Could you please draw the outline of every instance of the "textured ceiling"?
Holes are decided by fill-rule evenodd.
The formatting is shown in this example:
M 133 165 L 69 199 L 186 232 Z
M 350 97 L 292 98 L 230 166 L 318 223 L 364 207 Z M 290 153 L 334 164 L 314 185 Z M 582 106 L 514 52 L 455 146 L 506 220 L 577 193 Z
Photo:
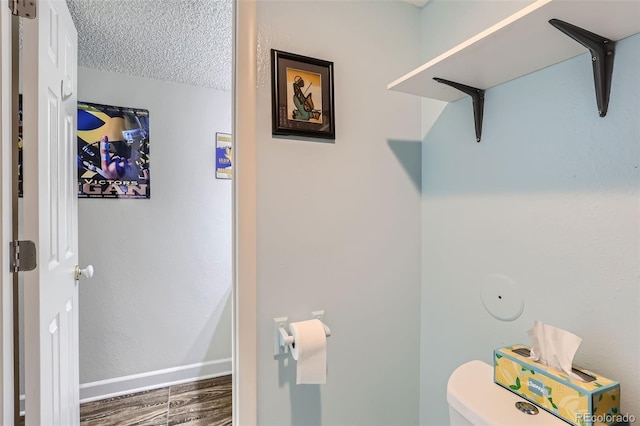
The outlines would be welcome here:
M 231 91 L 232 23 L 232 0 L 66 0 L 78 31 L 78 64 L 84 67 L 226 91 Z

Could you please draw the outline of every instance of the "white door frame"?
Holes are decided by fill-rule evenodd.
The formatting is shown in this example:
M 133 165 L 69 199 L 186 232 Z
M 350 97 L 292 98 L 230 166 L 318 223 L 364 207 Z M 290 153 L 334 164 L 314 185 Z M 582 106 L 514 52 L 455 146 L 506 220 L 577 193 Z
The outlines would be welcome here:
M 246 426 L 257 424 L 257 298 L 256 290 L 257 272 L 256 213 L 256 133 L 257 35 L 256 14 L 257 4 L 255 0 L 234 0 L 234 22 L 233 119 L 235 168 L 233 182 L 234 186 L 233 195 L 234 286 L 233 297 L 233 418 L 234 424 Z
M 1 179 L 0 188 L 0 208 L 2 212 L 2 221 L 0 225 L 0 253 L 2 268 L 0 279 L 1 288 L 0 295 L 0 344 L 2 348 L 0 357 L 0 423 L 10 425 L 14 420 L 14 392 L 13 385 L 14 381 L 13 366 L 13 278 L 9 270 L 9 243 L 13 238 L 12 224 L 13 218 L 12 186 L 13 182 L 12 176 L 13 172 L 12 157 L 13 142 L 12 127 L 12 34 L 11 24 L 12 18 L 6 0 L 1 0 L 0 5 L 0 174 Z
M 233 409 L 234 423 L 241 425 L 257 425 L 257 344 L 256 253 L 256 97 L 257 49 L 256 0 L 235 0 L 234 5 L 234 113 L 235 155 L 236 161 L 234 181 L 234 270 L 233 333 L 234 337 L 233 360 Z M 0 0 L 0 175 L 2 179 L 0 186 L 0 207 L 2 214 L 0 230 L 0 252 L 2 267 L 0 299 L 0 342 L 2 346 L 0 357 L 0 422 L 10 425 L 13 421 L 13 359 L 12 277 L 8 270 L 8 243 L 12 240 L 11 165 L 11 59 L 10 15 L 6 0 Z

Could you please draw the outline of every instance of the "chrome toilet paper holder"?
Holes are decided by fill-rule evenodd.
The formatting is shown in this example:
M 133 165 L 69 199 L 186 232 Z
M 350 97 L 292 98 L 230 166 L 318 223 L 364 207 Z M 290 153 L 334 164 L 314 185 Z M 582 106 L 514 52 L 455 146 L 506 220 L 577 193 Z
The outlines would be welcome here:
M 288 317 L 278 317 L 273 319 L 274 323 L 274 356 L 288 353 L 290 349 L 295 343 L 294 337 L 287 331 L 288 321 Z M 331 336 L 331 330 L 323 321 L 325 312 L 323 310 L 319 311 L 312 311 L 311 313 L 312 319 L 316 319 L 320 320 L 324 328 L 327 337 Z

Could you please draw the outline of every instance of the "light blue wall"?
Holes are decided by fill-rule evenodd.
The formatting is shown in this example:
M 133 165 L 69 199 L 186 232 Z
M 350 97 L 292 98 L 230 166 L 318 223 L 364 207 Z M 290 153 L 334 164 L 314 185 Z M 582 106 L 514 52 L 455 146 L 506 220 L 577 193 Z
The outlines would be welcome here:
M 423 110 L 422 197 L 422 235 L 421 424 L 438 425 L 447 423 L 446 381 L 457 365 L 476 358 L 490 363 L 493 348 L 518 342 L 528 343 L 526 332 L 536 319 L 572 331 L 584 339 L 574 362 L 622 383 L 622 412 L 640 417 L 640 378 L 637 365 L 640 359 L 639 269 L 640 251 L 640 35 L 619 42 L 616 54 L 611 99 L 607 118 L 598 118 L 590 60 L 586 54 L 486 91 L 482 143 L 475 142 L 471 101 L 467 97 L 444 107 L 427 102 Z M 526 301 L 523 316 L 512 322 L 499 322 L 485 311 L 480 299 L 480 286 L 488 275 L 503 273 L 518 283 Z M 437 22 L 444 19 L 437 1 L 423 10 L 423 52 L 438 50 L 436 34 L 457 29 Z M 450 7 L 464 9 L 462 2 L 448 2 Z M 476 15 L 491 25 L 492 16 Z M 425 27 L 427 18 L 433 25 Z
M 260 425 L 415 425 L 418 421 L 418 391 L 420 284 L 420 99 L 386 90 L 386 85 L 419 64 L 420 9 L 403 2 L 357 1 L 259 1 L 258 10 L 257 172 L 258 370 L 258 420 Z M 336 142 L 271 137 L 271 91 L 270 48 L 332 61 L 335 65 L 335 100 Z M 272 318 L 286 315 L 293 321 L 305 320 L 316 309 L 324 309 L 333 334 L 328 340 L 328 376 L 326 385 L 295 385 L 295 362 L 274 360 Z
M 639 275 L 640 246 L 639 211 L 640 106 L 638 36 L 619 43 L 609 114 L 604 120 L 597 116 L 591 71 L 586 54 L 487 91 L 482 143 L 474 142 L 471 102 L 467 99 L 446 105 L 384 90 L 387 83 L 429 59 L 531 2 L 431 1 L 422 11 L 398 2 L 298 2 L 262 1 L 258 3 L 258 197 L 258 423 L 265 425 L 415 424 L 420 410 L 420 424 L 447 424 L 446 379 L 459 364 L 474 358 L 490 362 L 493 348 L 527 340 L 526 331 L 536 319 L 573 331 L 585 338 L 575 362 L 622 382 L 622 411 L 640 416 L 637 362 L 640 356 Z M 271 138 L 269 48 L 331 60 L 336 64 L 337 137 L 335 144 Z M 329 339 L 329 377 L 325 386 L 295 386 L 294 363 L 273 360 L 271 318 L 286 314 L 294 321 L 305 319 L 313 309 L 325 309 L 334 333 Z M 525 297 L 525 312 L 516 322 L 499 322 L 483 310 L 478 287 L 491 273 L 505 273 L 519 284 Z M 422 269 L 422 289 L 414 284 Z
M 434 58 L 525 7 L 535 0 L 430 0 L 423 8 L 421 14 L 421 29 L 422 33 L 421 54 L 424 61 Z

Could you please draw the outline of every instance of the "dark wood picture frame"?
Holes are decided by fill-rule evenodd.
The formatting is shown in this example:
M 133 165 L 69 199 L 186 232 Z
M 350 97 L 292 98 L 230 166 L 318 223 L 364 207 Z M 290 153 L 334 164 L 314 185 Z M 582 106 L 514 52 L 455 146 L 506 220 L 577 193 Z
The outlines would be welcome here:
M 308 57 L 271 49 L 272 83 L 272 135 L 277 136 L 302 136 L 314 138 L 335 139 L 334 89 L 333 72 L 333 62 Z

